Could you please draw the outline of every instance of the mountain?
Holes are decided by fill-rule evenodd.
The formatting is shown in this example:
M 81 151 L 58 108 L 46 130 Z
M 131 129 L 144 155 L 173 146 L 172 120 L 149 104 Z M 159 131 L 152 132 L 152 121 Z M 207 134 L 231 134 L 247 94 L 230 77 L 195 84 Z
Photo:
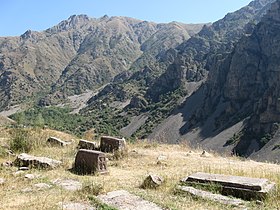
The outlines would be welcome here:
M 212 24 L 189 25 L 175 22 L 164 24 L 158 24 L 125 17 L 112 17 L 104 16 L 98 19 L 93 19 L 84 15 L 74 16 L 43 32 L 28 31 L 20 37 L 5 37 L 0 39 L 0 93 L 3 99 L 0 106 L 2 108 L 24 101 L 36 100 L 41 107 L 60 103 L 61 107 L 67 102 L 78 100 L 82 103 L 75 112 L 77 118 L 71 125 L 78 134 L 93 128 L 96 133 L 120 135 L 135 138 L 149 138 L 160 142 L 177 143 L 185 140 L 194 147 L 201 147 L 221 153 L 234 154 L 259 160 L 279 161 L 279 120 L 280 120 L 278 59 L 279 27 L 279 0 L 256 0 L 235 12 L 227 14 L 224 18 Z M 36 107 L 36 113 L 41 110 Z M 30 112 L 27 117 L 32 118 Z
M 121 130 L 121 134 L 127 136 L 135 136 L 145 138 L 151 133 L 150 138 L 174 143 L 180 140 L 183 135 L 179 131 L 184 124 L 182 112 L 187 114 L 196 105 L 194 103 L 184 110 L 179 110 L 177 114 L 171 112 L 176 108 L 183 101 L 190 96 L 207 80 L 209 72 L 214 71 L 217 60 L 224 59 L 227 55 L 231 53 L 235 46 L 242 37 L 251 33 L 266 12 L 270 7 L 272 0 L 257 0 L 252 2 L 247 6 L 233 13 L 228 14 L 222 19 L 212 24 L 205 25 L 199 33 L 195 34 L 189 39 L 180 44 L 176 48 L 168 49 L 163 53 L 158 54 L 153 62 L 150 62 L 148 66 L 142 66 L 141 70 L 131 74 L 131 72 L 119 75 L 115 78 L 114 82 L 109 84 L 98 94 L 88 101 L 88 107 L 83 111 L 97 110 L 105 104 L 116 109 L 113 113 L 116 117 L 125 116 L 130 123 Z M 197 98 L 197 103 L 204 98 Z M 174 126 L 174 123 L 179 125 Z
M 176 124 L 177 131 L 174 132 L 177 139 L 188 139 L 192 145 L 197 145 L 220 152 L 229 153 L 234 153 L 238 155 L 259 160 L 266 160 L 275 162 L 279 161 L 280 154 L 279 147 L 280 142 L 279 133 L 280 111 L 279 96 L 279 52 L 280 48 L 279 44 L 280 20 L 280 1 L 278 0 L 271 7 L 267 13 L 254 28 L 251 33 L 243 35 L 231 52 L 224 56 L 218 56 L 209 70 L 209 74 L 207 82 L 203 85 L 190 97 L 185 102 L 184 107 L 179 110 L 164 123 L 158 129 L 157 133 L 165 127 L 166 131 L 179 113 L 183 115 L 183 119 Z
M 227 14 L 224 18 L 208 26 L 206 24 L 198 34 L 194 35 L 191 39 L 187 40 L 177 47 L 177 54 L 175 60 L 159 78 L 155 81 L 153 86 L 147 92 L 147 97 L 151 98 L 155 101 L 157 101 L 159 96 L 167 93 L 185 85 L 186 83 L 202 81 L 207 78 L 208 73 L 213 63 L 218 56 L 223 56 L 231 52 L 235 44 L 244 34 L 249 33 L 253 29 L 255 24 L 259 22 L 260 18 L 265 14 L 270 5 L 274 0 L 255 0 L 248 5 L 235 12 Z
M 40 92 L 48 92 L 52 84 L 54 84 L 59 78 L 62 72 L 76 55 L 79 48 L 79 46 L 87 34 L 86 25 L 90 23 L 91 20 L 86 16 L 72 16 L 66 21 L 61 22 L 59 25 L 42 32 L 37 32 L 29 30 L 19 37 L 0 37 L 0 94 L 2 99 L 0 105 L 2 109 L 7 106 L 17 104 L 25 100 L 29 97 L 35 96 Z
M 85 15 L 73 15 L 67 20 L 65 20 L 53 27 L 41 32 L 37 32 L 29 30 L 19 37 L 0 37 L 0 94 L 2 98 L 0 105 L 1 109 L 8 106 L 20 103 L 27 100 L 38 98 L 38 94 L 43 96 L 50 92 L 50 96 L 42 99 L 41 104 L 55 103 L 57 100 L 64 99 L 70 95 L 82 93 L 89 89 L 92 90 L 108 82 L 116 75 L 131 68 L 131 66 L 145 65 L 150 59 L 145 59 L 140 57 L 155 56 L 163 51 L 170 48 L 175 47 L 200 30 L 202 26 L 201 24 L 193 25 L 189 25 L 178 23 L 160 24 L 123 17 L 112 17 L 104 16 L 98 19 L 90 18 Z M 140 64 L 133 64 L 138 60 Z M 157 41 L 162 38 L 162 42 Z

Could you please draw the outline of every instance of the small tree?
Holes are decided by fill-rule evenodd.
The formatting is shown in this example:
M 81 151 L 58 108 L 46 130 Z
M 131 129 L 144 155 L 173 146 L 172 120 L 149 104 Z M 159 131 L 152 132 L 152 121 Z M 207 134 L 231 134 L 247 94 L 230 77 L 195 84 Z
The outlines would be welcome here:
M 19 124 L 17 125 L 24 125 L 25 123 L 25 118 L 26 120 L 25 113 L 23 112 L 21 112 L 17 114 L 16 117 L 15 121 Z
M 39 113 L 36 117 L 34 121 L 34 126 L 36 127 L 43 128 L 43 127 L 45 123 L 45 121 L 41 113 Z

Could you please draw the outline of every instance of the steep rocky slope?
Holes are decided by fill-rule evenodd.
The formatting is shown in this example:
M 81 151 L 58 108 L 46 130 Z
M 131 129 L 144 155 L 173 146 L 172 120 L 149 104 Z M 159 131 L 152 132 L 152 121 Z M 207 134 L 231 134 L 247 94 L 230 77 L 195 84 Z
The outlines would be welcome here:
M 248 5 L 235 12 L 227 14 L 224 18 L 216 22 L 209 26 L 204 26 L 202 30 L 197 34 L 177 47 L 177 50 L 174 62 L 170 65 L 164 73 L 158 78 L 147 92 L 147 96 L 157 102 L 159 95 L 165 94 L 178 88 L 183 86 L 189 82 L 198 82 L 207 78 L 208 73 L 216 58 L 223 56 L 231 52 L 236 42 L 246 33 L 250 33 L 254 26 L 266 12 L 270 5 L 275 0 L 255 0 Z M 174 54 L 174 51 L 170 51 L 171 54 Z M 166 60 L 166 57 L 162 58 Z
M 207 82 L 199 90 L 186 100 L 185 105 L 178 113 L 183 113 L 183 116 L 177 125 L 177 140 L 182 139 L 187 139 L 194 145 L 198 144 L 204 147 L 221 152 L 232 152 L 236 154 L 261 160 L 279 161 L 280 153 L 279 146 L 279 124 L 280 120 L 279 91 L 279 52 L 280 48 L 279 44 L 280 38 L 279 34 L 280 28 L 280 1 L 275 1 L 266 15 L 262 18 L 260 22 L 251 33 L 243 36 L 231 53 L 226 56 L 217 57 L 211 68 Z M 168 124 L 175 119 L 176 113 L 174 113 L 158 131 L 169 128 Z
M 157 59 L 149 63 L 149 66 L 142 66 L 142 70 L 133 74 L 129 73 L 119 75 L 115 78 L 115 82 L 109 85 L 97 95 L 90 100 L 88 110 L 96 109 L 104 104 L 110 104 L 116 102 L 122 105 L 117 107 L 116 115 L 120 114 L 129 113 L 126 115 L 131 122 L 128 126 L 122 129 L 122 134 L 130 136 L 146 137 L 152 130 L 154 134 L 149 137 L 152 138 L 159 136 L 169 142 L 176 142 L 183 135 L 178 132 L 181 128 L 173 125 L 175 121 L 180 124 L 182 118 L 169 122 L 155 130 L 154 129 L 162 120 L 170 115 L 172 110 L 185 98 L 189 97 L 206 79 L 209 71 L 215 71 L 216 61 L 225 57 L 233 50 L 234 46 L 243 35 L 253 33 L 251 32 L 270 6 L 271 0 L 255 0 L 247 6 L 233 13 L 228 14 L 222 19 L 210 25 L 205 25 L 200 32 L 184 42 L 176 48 L 168 49 L 156 56 Z M 166 127 L 171 126 L 170 130 L 166 131 Z M 157 39 L 159 43 L 161 39 Z M 134 119 L 141 119 L 140 121 Z M 186 109 L 192 109 L 191 107 Z

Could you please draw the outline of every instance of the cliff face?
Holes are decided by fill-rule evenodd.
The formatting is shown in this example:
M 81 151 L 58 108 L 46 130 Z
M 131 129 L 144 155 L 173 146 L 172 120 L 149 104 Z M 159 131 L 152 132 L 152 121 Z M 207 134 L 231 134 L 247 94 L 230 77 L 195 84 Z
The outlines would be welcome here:
M 187 99 L 186 104 L 194 102 L 196 95 L 201 94 L 201 98 L 196 99 L 197 107 L 184 116 L 184 124 L 180 130 L 181 137 L 195 137 L 196 140 L 189 140 L 194 144 L 198 143 L 205 147 L 222 152 L 229 151 L 242 156 L 255 158 L 261 160 L 280 161 L 279 157 L 280 151 L 276 149 L 280 141 L 278 133 L 279 131 L 280 113 L 279 86 L 280 73 L 279 69 L 280 63 L 280 1 L 276 1 L 268 12 L 261 20 L 250 34 L 245 34 L 227 56 L 217 56 L 210 69 L 207 82 L 191 97 Z M 196 129 L 200 130 L 194 136 L 190 133 L 194 134 Z M 273 150 L 273 159 L 271 155 Z
M 235 12 L 227 14 L 224 18 L 216 22 L 209 26 L 205 26 L 199 33 L 177 47 L 177 55 L 173 63 L 155 82 L 151 89 L 147 91 L 147 96 L 157 101 L 158 99 L 157 95 L 166 93 L 176 89 L 190 82 L 198 82 L 206 79 L 209 71 L 214 64 L 217 57 L 221 57 L 231 52 L 236 42 L 245 34 L 250 34 L 255 25 L 266 12 L 270 5 L 275 0 L 255 0 L 245 7 Z M 169 78 L 177 78 L 174 80 L 169 80 Z

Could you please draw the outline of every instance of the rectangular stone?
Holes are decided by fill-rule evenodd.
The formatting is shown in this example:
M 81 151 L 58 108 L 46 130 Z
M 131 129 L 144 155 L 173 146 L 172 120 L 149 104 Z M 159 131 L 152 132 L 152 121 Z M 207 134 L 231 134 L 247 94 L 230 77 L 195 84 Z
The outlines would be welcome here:
M 96 143 L 96 142 L 89 141 L 81 139 L 80 140 L 78 146 L 79 149 L 83 149 L 94 150 L 98 149 L 98 147 Z
M 41 169 L 54 168 L 58 166 L 63 162 L 56 160 L 55 160 L 45 157 L 38 157 L 26 154 L 27 153 L 23 153 L 19 155 L 18 155 L 15 161 L 14 160 L 14 165 L 18 166 L 19 167 L 39 168 Z
M 77 154 L 75 160 L 75 170 L 77 173 L 84 174 L 89 174 L 98 173 L 103 174 L 108 173 L 107 168 L 107 163 L 105 155 L 103 152 L 92 150 L 80 149 Z
M 103 152 L 111 153 L 115 151 L 121 151 L 125 150 L 126 146 L 126 143 L 124 139 L 115 138 L 115 137 L 106 136 L 102 136 L 101 138 L 100 145 L 100 150 Z
M 186 182 L 190 182 L 207 183 L 211 183 L 220 185 L 228 187 L 239 188 L 252 190 L 257 191 L 262 190 L 263 186 L 264 186 L 268 183 L 268 179 L 253 178 L 238 176 L 233 176 L 218 174 L 213 174 L 198 172 L 187 177 L 187 178 L 181 181 Z
M 221 193 L 224 195 L 229 195 L 241 198 L 248 200 L 257 199 L 264 199 L 268 193 L 272 192 L 275 188 L 275 183 L 271 183 L 268 179 L 257 178 L 253 178 L 238 176 L 233 176 L 217 174 L 212 174 L 199 172 L 189 176 L 181 181 L 190 185 L 199 183 L 204 185 L 215 184 L 221 186 Z
M 177 189 L 180 191 L 191 195 L 197 197 L 204 199 L 213 201 L 218 202 L 225 205 L 229 205 L 237 207 L 245 206 L 246 202 L 240 199 L 232 198 L 223 195 L 217 194 L 215 194 L 210 192 L 197 189 L 193 187 L 185 186 L 179 186 Z
M 63 147 L 68 145 L 72 143 L 71 142 L 67 142 L 55 137 L 49 137 L 47 141 L 47 143 L 52 144 L 50 145 L 62 146 Z

